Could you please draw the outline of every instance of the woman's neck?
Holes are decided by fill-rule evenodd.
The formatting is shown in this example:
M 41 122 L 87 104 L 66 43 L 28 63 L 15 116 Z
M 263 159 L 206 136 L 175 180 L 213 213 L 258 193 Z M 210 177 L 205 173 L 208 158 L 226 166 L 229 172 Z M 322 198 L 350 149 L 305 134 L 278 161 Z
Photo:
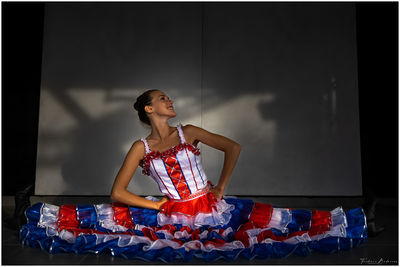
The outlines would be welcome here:
M 153 139 L 160 140 L 158 141 L 163 142 L 170 136 L 172 127 L 170 127 L 167 120 L 163 121 L 153 121 L 152 124 L 152 131 L 150 135 L 150 138 Z

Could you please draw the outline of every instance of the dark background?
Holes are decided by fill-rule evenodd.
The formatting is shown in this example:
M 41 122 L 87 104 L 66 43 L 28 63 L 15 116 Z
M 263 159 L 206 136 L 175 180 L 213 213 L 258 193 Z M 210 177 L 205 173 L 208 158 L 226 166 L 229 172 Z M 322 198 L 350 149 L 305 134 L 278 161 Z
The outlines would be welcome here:
M 362 169 L 363 185 L 373 188 L 378 197 L 397 197 L 398 185 L 398 2 L 370 3 L 356 3 L 357 49 L 358 63 Z M 3 123 L 2 148 L 2 195 L 14 195 L 17 191 L 34 182 L 35 177 L 40 91 L 44 10 L 45 3 L 6 3 L 2 2 L 2 53 L 3 59 L 2 78 L 2 117 Z

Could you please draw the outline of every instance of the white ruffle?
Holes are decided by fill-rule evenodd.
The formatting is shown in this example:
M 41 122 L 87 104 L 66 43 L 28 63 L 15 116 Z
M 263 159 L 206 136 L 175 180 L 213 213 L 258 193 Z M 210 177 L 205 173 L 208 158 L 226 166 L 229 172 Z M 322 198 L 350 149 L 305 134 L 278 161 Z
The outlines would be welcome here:
M 258 241 L 257 236 L 249 236 L 249 246 L 252 247 L 256 244 L 258 243 Z
M 177 126 L 178 132 L 180 139 L 181 143 L 186 143 L 186 141 L 184 136 L 183 131 L 181 127 L 182 127 L 182 125 L 180 122 Z
M 330 236 L 335 237 L 346 237 L 346 229 L 344 225 L 343 224 L 339 224 L 337 225 L 332 227 L 330 230 L 318 235 L 315 235 L 311 236 L 311 240 L 319 240 Z
M 54 229 L 58 229 L 58 223 L 57 225 L 58 220 L 59 210 L 59 206 L 44 203 L 42 206 L 40 213 L 40 218 L 38 224 L 38 226 L 44 228 L 49 227 Z
M 206 230 L 204 231 L 199 234 L 199 238 L 201 239 L 205 239 L 208 235 L 208 230 Z
M 233 229 L 230 227 L 226 228 L 222 233 L 221 235 L 223 238 L 227 238 L 226 237 L 229 233 L 233 232 Z
M 334 227 L 334 226 L 342 224 L 345 228 L 346 227 L 348 226 L 347 222 L 346 215 L 342 207 L 340 206 L 334 209 L 335 210 L 330 211 L 331 215 L 332 226 Z
M 274 228 L 279 230 L 283 232 L 283 233 L 288 232 L 288 230 L 287 225 L 291 222 L 292 218 L 292 214 L 290 210 L 291 209 L 283 208 L 275 208 L 274 206 L 270 222 L 268 224 L 268 228 Z
M 310 236 L 308 232 L 304 233 L 301 235 L 296 235 L 286 239 L 282 241 L 282 242 L 292 244 L 304 243 L 305 242 L 317 240 L 318 241 L 324 238 L 329 237 L 346 237 L 346 229 L 344 225 L 343 224 L 339 224 L 335 226 L 331 228 L 332 229 L 321 234 Z M 257 237 L 262 231 L 266 230 L 270 230 L 272 228 L 266 228 L 262 229 L 252 229 L 245 231 L 249 234 L 249 238 L 250 244 L 252 244 L 253 245 L 257 243 Z M 275 242 L 281 242 L 281 241 L 276 240 L 269 238 L 267 238 L 263 240 L 259 243 L 266 243 L 271 244 Z
M 256 236 L 260 233 L 265 230 L 269 230 L 272 228 L 268 227 L 266 228 L 255 228 L 246 230 L 247 234 L 251 237 Z
M 69 243 L 74 243 L 76 240 L 76 238 L 73 232 L 71 232 L 65 229 L 64 229 L 60 232 L 59 233 L 59 237 L 65 240 Z
M 66 229 L 61 230 L 63 231 L 58 231 L 58 230 L 51 227 L 45 227 L 46 229 L 46 235 L 50 237 L 54 237 L 57 236 L 64 240 L 68 241 L 67 242 L 72 244 L 73 243 L 76 241 L 76 237 L 75 237 L 74 233 Z
M 220 225 L 222 226 L 228 223 L 232 216 L 231 211 L 235 209 L 234 205 L 226 203 L 226 201 L 222 199 L 217 201 L 216 205 L 216 209 L 212 209 L 212 213 L 203 213 L 201 212 L 195 215 L 191 216 L 179 213 L 172 213 L 171 216 L 166 215 L 160 212 L 157 214 L 157 218 L 158 224 L 162 226 L 168 224 L 180 224 L 188 226 L 191 228 L 198 228 L 204 225 L 216 226 Z
M 271 239 L 272 238 L 267 238 L 261 241 L 260 243 L 264 243 L 271 244 L 275 242 L 282 242 L 290 244 L 295 244 L 307 242 L 312 240 L 309 235 L 308 233 L 302 233 L 304 234 L 300 235 L 293 236 L 282 241 Z M 252 238 L 254 238 L 253 236 Z
M 264 243 L 269 244 L 273 244 L 275 242 L 279 242 L 279 241 L 271 239 L 272 238 L 267 238 L 263 240 L 259 243 L 261 244 Z
M 98 216 L 98 221 L 100 226 L 104 228 L 108 229 L 114 232 L 119 231 L 126 231 L 129 229 L 121 225 L 116 224 L 114 220 L 114 212 L 112 207 L 111 204 L 97 204 L 99 205 L 94 205 Z
M 143 246 L 143 251 L 147 251 L 155 249 L 160 249 L 168 246 L 174 249 L 178 249 L 182 246 L 180 244 L 174 241 L 170 240 L 161 239 L 157 239 L 150 244 L 145 246 Z
M 244 249 L 245 247 L 242 242 L 237 240 L 220 245 L 215 246 L 211 243 L 204 245 L 201 241 L 197 240 L 188 241 L 183 244 L 181 244 L 172 240 L 164 239 L 158 239 L 154 241 L 150 240 L 149 238 L 144 236 L 130 235 L 119 234 L 113 235 L 99 234 L 95 234 L 96 238 L 96 245 L 107 242 L 114 239 L 118 239 L 117 244 L 120 247 L 125 247 L 135 245 L 140 243 L 145 244 L 142 249 L 145 251 L 164 248 L 165 247 L 170 247 L 174 249 L 185 248 L 186 251 L 195 250 L 199 249 L 206 252 L 210 252 L 215 250 L 224 251 L 231 251 L 237 249 Z M 68 238 L 66 235 L 64 238 Z M 87 242 L 86 238 L 84 242 Z
M 283 241 L 283 242 L 291 244 L 295 244 L 307 242 L 312 240 L 307 232 L 301 235 L 297 235 L 289 238 Z

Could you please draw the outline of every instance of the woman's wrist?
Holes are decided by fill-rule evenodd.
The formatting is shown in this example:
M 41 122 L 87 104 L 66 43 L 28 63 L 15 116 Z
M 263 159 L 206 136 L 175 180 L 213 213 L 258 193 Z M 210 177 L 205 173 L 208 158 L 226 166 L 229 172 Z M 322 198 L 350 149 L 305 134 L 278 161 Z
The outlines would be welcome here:
M 218 185 L 214 187 L 214 189 L 217 193 L 218 191 L 218 194 L 222 196 L 223 194 L 224 196 L 224 191 L 226 190 L 222 187 Z
M 223 185 L 216 184 L 218 185 L 214 186 L 216 189 L 222 192 L 226 191 L 225 190 L 225 186 Z
M 161 208 L 165 202 L 166 203 L 168 200 L 168 198 L 166 197 L 164 197 L 160 200 L 155 202 L 156 206 L 156 210 L 161 210 Z

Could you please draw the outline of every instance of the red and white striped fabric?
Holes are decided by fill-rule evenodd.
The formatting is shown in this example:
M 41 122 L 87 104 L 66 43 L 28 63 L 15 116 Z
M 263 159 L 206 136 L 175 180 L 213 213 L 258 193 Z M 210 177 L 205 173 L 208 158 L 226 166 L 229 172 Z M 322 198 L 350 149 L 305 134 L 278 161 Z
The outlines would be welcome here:
M 163 152 L 151 151 L 145 138 L 141 138 L 141 140 L 145 146 L 146 154 L 141 164 L 144 174 L 149 175 L 157 182 L 162 193 L 172 200 L 179 200 L 186 199 L 190 196 L 204 190 L 207 185 L 208 180 L 200 161 L 200 153 L 198 149 L 191 144 L 187 143 L 184 136 L 181 124 L 177 124 L 177 128 L 180 140 L 180 144 L 169 149 Z

